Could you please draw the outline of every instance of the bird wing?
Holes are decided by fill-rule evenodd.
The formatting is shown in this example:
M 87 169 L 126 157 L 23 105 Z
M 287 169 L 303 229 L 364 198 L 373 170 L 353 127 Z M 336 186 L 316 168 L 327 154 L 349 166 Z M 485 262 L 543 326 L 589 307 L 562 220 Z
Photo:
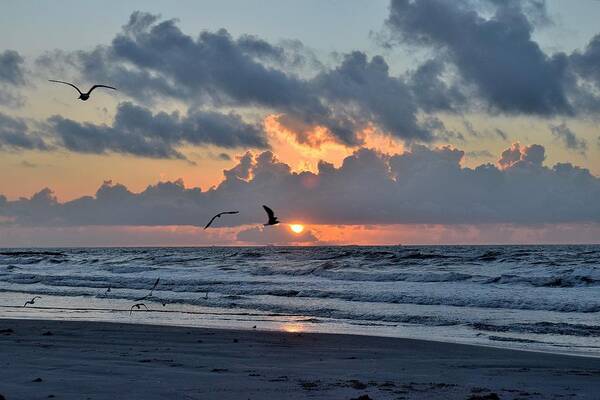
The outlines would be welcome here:
M 78 88 L 73 84 L 68 82 L 56 80 L 48 80 L 51 82 L 60 83 L 68 85 L 74 88 L 81 94 L 83 94 L 79 88 Z
M 265 205 L 261 206 L 263 207 L 267 214 L 269 218 L 270 219 L 275 218 L 274 213 L 272 209 Z
M 205 229 L 207 229 L 212 223 L 216 218 L 220 216 L 220 214 L 216 214 L 218 215 L 213 216 L 209 222 L 208 222 L 204 228 Z
M 221 212 L 214 216 L 208 223 L 204 228 L 205 229 L 207 229 L 212 223 L 215 219 L 220 217 L 221 215 L 228 214 L 237 214 L 240 212 L 238 211 L 224 211 L 226 212 Z
M 160 278 L 157 278 L 157 279 L 154 284 L 151 290 L 152 291 L 156 288 L 160 280 Z
M 88 95 L 91 94 L 92 91 L 97 88 L 106 88 L 110 89 L 117 90 L 116 88 L 110 86 L 104 85 L 95 85 L 90 88 L 90 89 L 87 93 Z

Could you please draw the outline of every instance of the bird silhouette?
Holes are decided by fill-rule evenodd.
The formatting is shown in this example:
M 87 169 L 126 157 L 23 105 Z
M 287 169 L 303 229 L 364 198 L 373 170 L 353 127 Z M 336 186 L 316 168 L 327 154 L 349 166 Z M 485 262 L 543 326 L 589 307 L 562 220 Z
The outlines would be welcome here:
M 238 211 L 224 211 L 226 212 L 221 212 L 214 216 L 212 218 L 206 225 L 204 228 L 205 229 L 206 229 L 211 226 L 211 225 L 216 218 L 220 218 L 222 216 L 220 215 L 229 214 L 237 214 L 240 212 Z
M 263 226 L 275 225 L 279 223 L 278 219 L 274 214 L 273 210 L 267 206 L 265 205 L 261 206 L 263 207 L 268 216 L 268 222 L 262 225 L 265 225 Z
M 92 91 L 97 88 L 106 88 L 114 90 L 118 90 L 115 88 L 110 86 L 104 85 L 95 85 L 90 88 L 88 92 L 85 93 L 81 91 L 78 87 L 71 83 L 57 80 L 48 80 L 51 82 L 60 83 L 68 85 L 74 88 L 78 91 L 80 95 L 78 99 L 85 101 L 89 99 Z
M 24 302 L 26 303 L 22 306 L 25 307 L 29 304 L 33 305 L 34 304 L 36 299 L 41 299 L 41 296 L 34 296 L 32 299 L 26 302 Z
M 137 310 L 141 310 L 142 305 L 144 307 L 146 311 L 149 311 L 148 307 L 143 303 L 137 303 L 133 305 L 132 305 L 130 309 L 130 315 L 131 315 L 135 307 Z
M 160 280 L 158 277 L 154 284 L 150 290 L 149 294 L 140 298 L 136 299 L 135 300 L 135 301 L 139 301 L 144 300 L 148 298 L 152 297 L 153 291 L 158 285 Z

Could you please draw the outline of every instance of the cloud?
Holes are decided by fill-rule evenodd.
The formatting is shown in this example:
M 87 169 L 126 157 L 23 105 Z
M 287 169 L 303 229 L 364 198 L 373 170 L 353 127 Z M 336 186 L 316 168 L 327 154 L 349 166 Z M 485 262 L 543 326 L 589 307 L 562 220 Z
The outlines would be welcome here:
M 45 142 L 42 137 L 35 133 L 30 132 L 25 122 L 21 119 L 9 116 L 0 112 L 0 150 L 8 151 L 29 150 L 49 150 L 48 146 Z
M 552 126 L 551 124 L 550 127 L 551 133 L 558 139 L 562 141 L 566 148 L 576 151 L 583 155 L 585 155 L 587 151 L 587 143 L 584 139 L 580 139 L 565 123 L 561 123 L 563 124 Z
M 233 112 L 224 113 L 201 110 L 189 110 L 187 115 L 180 115 L 177 111 L 170 114 L 163 112 L 154 113 L 147 108 L 128 102 L 123 102 L 118 105 L 116 114 L 111 125 L 75 121 L 58 115 L 51 116 L 46 121 L 33 123 L 38 129 L 32 129 L 25 120 L 0 113 L 0 150 L 34 150 L 49 151 L 57 149 L 65 149 L 73 152 L 95 154 L 118 153 L 150 158 L 187 159 L 177 148 L 186 145 L 213 145 L 223 148 L 249 148 L 264 149 L 269 148 L 265 132 L 260 124 L 247 123 L 237 114 Z M 221 153 L 218 158 L 224 160 L 228 160 L 228 154 Z
M 517 224 L 600 223 L 600 204 L 594 200 L 600 197 L 600 180 L 587 170 L 568 163 L 559 163 L 551 167 L 545 165 L 545 147 L 536 144 L 525 146 L 516 143 L 502 153 L 497 165 L 483 164 L 473 168 L 461 167 L 464 151 L 447 146 L 431 149 L 421 145 L 413 145 L 411 150 L 396 154 L 383 154 L 363 147 L 347 157 L 339 167 L 323 162 L 319 163 L 317 172 L 293 172 L 289 165 L 281 162 L 269 151 L 253 156 L 250 152 L 240 158 L 237 165 L 224 172 L 225 179 L 217 187 L 204 191 L 199 188 L 185 188 L 182 181 L 157 183 L 138 193 L 132 192 L 124 186 L 107 182 L 93 195 L 62 203 L 57 201 L 50 190 L 45 189 L 29 199 L 10 200 L 0 204 L 0 215 L 18 225 L 49 226 L 112 225 L 202 225 L 219 210 L 236 209 L 241 214 L 223 221 L 224 226 L 238 226 L 264 222 L 265 215 L 260 206 L 265 203 L 273 208 L 284 224 L 294 221 L 310 224 L 356 225 L 365 224 Z
M 442 59 L 432 59 L 426 61 L 415 70 L 408 74 L 408 83 L 422 110 L 429 113 L 440 111 L 454 112 L 466 105 L 467 101 L 466 97 L 462 90 L 455 84 L 450 85 L 444 80 L 442 76 L 446 69 L 446 65 Z
M 326 128 L 337 141 L 354 146 L 361 143 L 359 134 L 367 125 L 372 124 L 389 134 L 401 139 L 426 142 L 434 140 L 434 134 L 418 121 L 419 110 L 447 109 L 452 100 L 460 97 L 455 88 L 448 88 L 440 78 L 443 65 L 426 65 L 407 77 L 390 75 L 388 65 L 380 55 L 369 59 L 365 53 L 357 51 L 344 55 L 340 64 L 332 68 L 321 67 L 312 74 L 300 74 L 299 66 L 305 65 L 310 57 L 299 42 L 284 42 L 277 46 L 255 36 L 243 35 L 236 38 L 224 29 L 213 32 L 203 31 L 196 38 L 181 32 L 175 20 L 162 20 L 157 16 L 135 11 L 123 29 L 108 46 L 99 46 L 90 51 L 48 53 L 38 60 L 38 68 L 59 68 L 70 66 L 81 76 L 114 85 L 139 103 L 170 99 L 182 101 L 194 108 L 229 109 L 233 107 L 255 113 L 283 115 L 282 122 L 309 130 L 317 126 Z M 447 99 L 439 98 L 440 91 L 445 91 Z M 435 90 L 427 88 L 435 84 Z
M 312 82 L 316 91 L 320 91 L 330 107 L 335 110 L 337 119 L 350 127 L 355 126 L 362 128 L 372 121 L 377 122 L 383 130 L 395 136 L 409 140 L 432 141 L 432 133 L 417 123 L 417 104 L 410 89 L 402 79 L 389 76 L 389 67 L 382 56 L 375 56 L 369 60 L 364 52 L 355 51 L 344 56 L 342 63 L 336 68 L 318 75 Z M 352 130 L 343 141 L 352 143 Z
M 306 243 L 314 244 L 318 242 L 318 238 L 309 230 L 305 230 L 300 234 L 293 233 L 287 225 L 277 225 L 270 227 L 253 227 L 237 232 L 236 240 L 244 243 L 266 245 L 272 244 L 279 245 L 284 245 Z
M 495 134 L 501 138 L 502 140 L 507 141 L 508 139 L 508 134 L 504 131 L 498 128 L 495 128 L 494 130 Z
M 6 50 L 0 54 L 0 82 L 6 83 L 17 86 L 25 85 L 25 73 L 23 68 L 24 60 L 19 54 L 19 53 L 13 50 Z
M 488 5 L 493 5 L 491 17 L 485 17 L 482 9 L 478 9 L 473 3 L 465 1 L 450 2 L 441 0 L 392 0 L 387 25 L 401 43 L 429 47 L 442 54 L 437 59 L 443 57 L 455 66 L 467 85 L 472 85 L 489 106 L 500 112 L 542 115 L 572 115 L 574 110 L 568 99 L 567 87 L 571 85 L 568 67 L 568 57 L 560 52 L 551 56 L 546 55 L 532 37 L 534 25 L 528 15 L 537 10 L 537 15 L 544 15 L 543 7 L 526 7 L 522 5 L 533 3 L 512 1 L 506 2 L 489 1 Z
M 22 105 L 24 101 L 21 95 L 18 94 L 14 89 L 18 87 L 24 86 L 26 82 L 25 77 L 24 60 L 17 51 L 11 50 L 6 50 L 0 54 L 0 105 L 12 107 L 18 107 Z
M 521 146 L 518 142 L 511 145 L 511 147 L 503 151 L 501 157 L 498 161 L 499 167 L 504 170 L 521 167 L 538 169 L 542 167 L 543 162 L 546 158 L 545 153 L 545 148 L 540 145 L 534 144 L 530 146 Z
M 581 76 L 585 77 L 592 81 L 596 86 L 597 89 L 600 89 L 600 34 L 595 35 L 587 45 L 585 51 L 582 52 L 578 51 L 574 52 L 571 56 L 571 60 L 575 68 Z
M 154 158 L 185 158 L 176 148 L 183 145 L 201 145 L 210 144 L 225 148 L 248 147 L 265 149 L 268 145 L 261 126 L 244 122 L 240 116 L 232 112 L 225 114 L 212 111 L 192 110 L 185 117 L 176 112 L 169 114 L 162 112 L 154 114 L 148 109 L 128 102 L 119 103 L 112 126 L 78 122 L 55 115 L 47 120 L 48 130 L 53 136 L 59 146 L 72 151 L 86 153 L 100 154 L 108 152 L 114 152 Z

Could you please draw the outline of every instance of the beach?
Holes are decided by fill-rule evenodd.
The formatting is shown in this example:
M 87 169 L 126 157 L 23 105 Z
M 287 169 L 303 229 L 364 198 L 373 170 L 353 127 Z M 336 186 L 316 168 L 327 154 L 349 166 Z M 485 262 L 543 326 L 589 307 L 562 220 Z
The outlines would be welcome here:
M 7 399 L 266 399 L 529 399 L 557 399 L 562 398 L 597 399 L 600 392 L 600 359 L 409 339 L 332 334 L 251 330 L 233 330 L 79 321 L 0 319 L 0 364 L 2 371 L 0 393 Z

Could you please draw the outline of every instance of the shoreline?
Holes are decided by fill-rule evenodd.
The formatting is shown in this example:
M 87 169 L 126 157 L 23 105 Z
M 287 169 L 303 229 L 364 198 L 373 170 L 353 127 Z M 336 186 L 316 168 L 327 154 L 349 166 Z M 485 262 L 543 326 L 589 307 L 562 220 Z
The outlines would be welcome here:
M 309 331 L 287 331 L 274 327 L 257 327 L 256 329 L 246 328 L 236 325 L 227 326 L 223 325 L 207 326 L 190 325 L 182 323 L 171 323 L 159 322 L 153 323 L 146 320 L 142 321 L 79 320 L 41 318 L 37 316 L 27 317 L 22 316 L 16 317 L 0 316 L 0 324 L 6 320 L 13 320 L 65 322 L 82 322 L 106 324 L 146 326 L 151 327 L 165 327 L 197 329 L 208 329 L 218 331 L 241 332 L 263 332 L 289 334 L 299 333 L 309 335 L 356 336 L 370 338 L 383 338 L 403 340 L 414 340 L 420 342 L 427 342 L 452 345 L 456 345 L 487 348 L 511 351 L 534 353 L 581 358 L 600 360 L 600 355 L 568 352 L 564 351 L 529 348 L 519 348 L 492 343 L 471 343 L 467 341 L 455 341 L 432 338 L 417 338 L 409 336 L 401 336 L 367 333 L 360 331 L 351 332 Z M 195 315 L 234 316 L 245 315 L 238 313 L 224 314 L 220 312 L 180 311 L 176 313 Z M 38 307 L 34 306 L 30 309 L 73 311 L 90 311 L 89 308 Z M 119 309 L 105 309 L 100 308 L 91 310 L 118 312 L 128 314 L 129 310 Z M 159 313 L 172 314 L 174 311 L 160 310 L 140 311 L 146 313 Z M 260 316 L 281 316 L 281 314 L 264 314 Z M 0 308 L 15 308 L 20 309 L 20 307 L 6 306 L 0 306 Z M 255 326 L 260 322 L 254 320 Z M 502 344 L 507 342 L 498 341 Z
M 4 371 L 0 386 L 0 392 L 6 399 L 35 398 L 82 399 L 125 398 L 164 399 L 180 398 L 259 399 L 266 397 L 295 399 L 314 398 L 351 399 L 364 395 L 374 399 L 483 399 L 495 392 L 499 399 L 557 398 L 576 394 L 580 398 L 595 398 L 600 391 L 600 359 L 595 358 L 423 340 L 342 334 L 307 333 L 186 327 L 129 323 L 19 319 L 0 319 L 0 362 Z

